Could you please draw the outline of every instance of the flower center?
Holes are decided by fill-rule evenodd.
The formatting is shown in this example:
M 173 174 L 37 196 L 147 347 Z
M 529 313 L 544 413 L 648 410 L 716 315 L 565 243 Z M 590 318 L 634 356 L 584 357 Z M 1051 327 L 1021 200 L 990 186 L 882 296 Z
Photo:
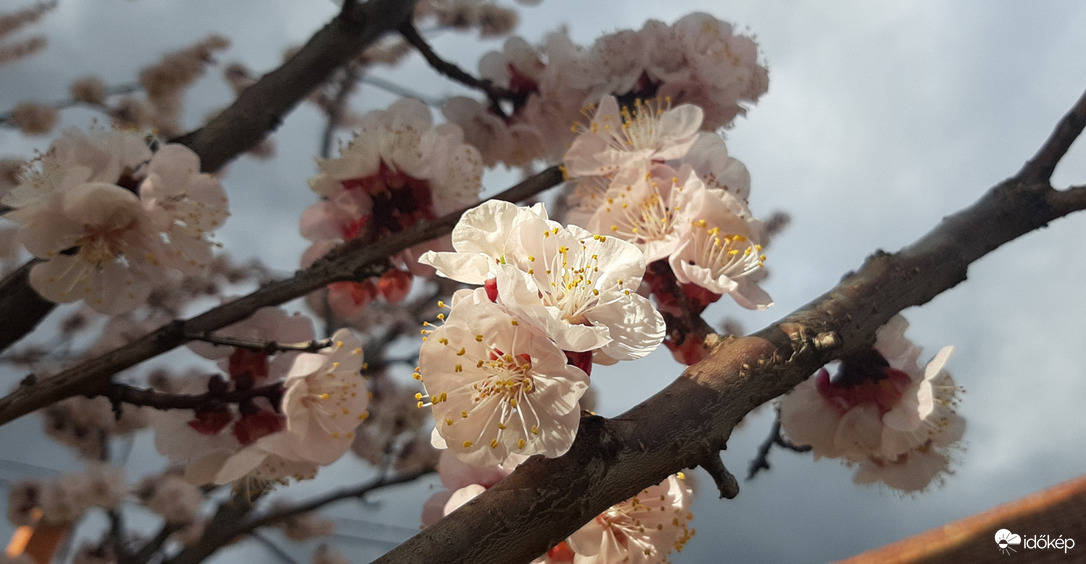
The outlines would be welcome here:
M 595 285 L 599 270 L 598 264 L 599 256 L 588 252 L 587 246 L 582 242 L 580 252 L 574 251 L 571 256 L 570 249 L 565 246 L 560 246 L 557 254 L 552 257 L 551 263 L 545 271 L 549 279 L 550 292 L 543 292 L 542 299 L 546 305 L 556 307 L 561 313 L 560 317 L 571 324 L 586 324 L 585 313 L 598 303 L 600 291 Z M 543 232 L 546 237 L 551 232 Z
M 698 220 L 691 223 L 694 227 L 694 254 L 697 259 L 689 262 L 709 269 L 714 277 L 722 275 L 734 280 L 750 274 L 763 267 L 766 257 L 762 252 L 762 246 L 754 243 L 743 235 L 722 233 L 718 227 L 708 227 L 706 220 Z

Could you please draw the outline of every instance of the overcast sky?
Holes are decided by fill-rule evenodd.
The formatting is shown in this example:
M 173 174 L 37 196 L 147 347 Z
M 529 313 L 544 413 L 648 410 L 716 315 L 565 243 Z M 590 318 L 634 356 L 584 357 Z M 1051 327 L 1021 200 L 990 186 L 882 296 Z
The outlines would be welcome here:
M 524 13 L 522 33 L 530 42 L 564 23 L 575 40 L 586 45 L 601 33 L 640 25 L 648 17 L 670 22 L 691 11 L 707 11 L 757 35 L 770 69 L 770 92 L 726 133 L 731 155 L 745 162 L 752 175 L 751 205 L 756 215 L 782 209 L 794 220 L 769 250 L 770 279 L 763 285 L 777 303 L 769 312 L 748 313 L 731 306 L 711 310 L 716 316 L 737 315 L 750 331 L 765 326 L 824 292 L 875 249 L 897 250 L 1022 166 L 1086 86 L 1086 4 L 1070 2 L 794 2 L 766 0 L 638 2 L 548 0 Z M 675 562 L 742 561 L 821 561 L 848 556 L 977 512 L 1077 476 L 1086 466 L 1086 419 L 1081 416 L 1086 387 L 1081 349 L 1086 337 L 1084 288 L 1086 217 L 1073 216 L 1003 247 L 970 268 L 968 281 L 925 306 L 903 312 L 913 325 L 907 334 L 930 355 L 946 344 L 957 346 L 948 368 L 966 389 L 960 408 L 968 423 L 965 446 L 944 486 L 921 496 L 903 497 L 885 488 L 852 486 L 850 471 L 835 462 L 775 451 L 772 471 L 744 484 L 737 500 L 717 501 L 707 476 L 697 471 L 706 487 L 693 508 L 698 534 Z M 0 109 L 29 98 L 62 99 L 70 81 L 92 70 L 111 83 L 131 82 L 136 68 L 214 31 L 235 42 L 222 60 L 239 60 L 262 72 L 273 68 L 285 47 L 301 42 L 336 12 L 329 0 L 165 1 L 103 0 L 95 3 L 66 1 L 38 27 L 52 45 L 44 54 L 0 69 Z M 271 163 L 241 159 L 224 179 L 234 213 L 220 237 L 231 253 L 260 255 L 284 273 L 294 269 L 305 242 L 295 234 L 298 213 L 315 198 L 304 183 L 312 171 L 320 124 L 313 109 L 303 107 L 288 117 L 278 137 L 278 158 Z M 430 483 L 382 495 L 380 513 L 361 514 L 355 505 L 336 506 L 343 533 L 380 539 L 380 543 L 349 542 L 356 561 L 368 561 L 418 527 L 418 502 L 428 494 Z M 600 414 L 614 416 L 667 384 L 681 368 L 661 351 L 637 366 L 598 371 L 592 380 L 601 388 Z M 33 416 L 0 429 L 0 458 L 64 469 L 76 467 L 71 458 L 11 446 L 41 424 Z M 735 434 L 723 459 L 739 475 L 769 429 L 771 413 L 764 409 Z M 204 81 L 190 98 L 190 124 L 225 102 L 228 92 L 217 78 Z M 498 44 L 480 45 L 448 33 L 434 40 L 437 48 L 472 70 L 480 53 Z M 406 70 L 378 74 L 438 93 L 458 92 L 415 61 Z M 1086 148 L 1079 141 L 1055 174 L 1056 185 L 1086 184 Z M 27 141 L 0 130 L 0 154 L 25 156 L 48 145 L 48 138 Z M 386 104 L 393 98 L 364 86 L 355 100 L 361 109 Z M 323 472 L 324 482 L 358 479 L 355 465 L 340 464 Z M 93 114 L 78 110 L 65 113 L 64 124 L 85 126 Z M 136 441 L 135 456 L 154 452 L 148 440 Z M 6 465 L 0 478 L 18 478 L 18 466 Z M 0 537 L 11 533 L 4 520 Z

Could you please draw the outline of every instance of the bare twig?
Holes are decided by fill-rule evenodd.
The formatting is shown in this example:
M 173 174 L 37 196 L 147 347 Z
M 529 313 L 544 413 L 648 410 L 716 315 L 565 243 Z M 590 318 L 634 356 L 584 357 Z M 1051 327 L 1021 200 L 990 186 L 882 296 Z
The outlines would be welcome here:
M 779 408 L 770 432 L 758 449 L 756 457 L 752 459 L 748 467 L 748 474 L 746 478 L 748 481 L 754 478 L 757 473 L 761 470 L 769 470 L 771 467 L 768 460 L 768 455 L 771 449 L 774 445 L 796 452 L 807 452 L 811 450 L 811 446 L 797 446 L 784 439 L 781 434 L 781 428 Z
M 349 499 L 361 499 L 375 490 L 385 487 L 412 482 L 437 470 L 432 467 L 426 467 L 413 471 L 389 477 L 383 473 L 377 478 L 359 486 L 333 491 L 299 504 L 266 513 L 236 524 L 234 534 L 239 535 L 247 533 L 258 528 L 274 524 L 291 517 L 314 511 L 332 503 Z
M 333 345 L 330 338 L 299 343 L 282 343 L 275 341 L 265 341 L 218 335 L 208 332 L 188 332 L 185 337 L 190 340 L 197 340 L 217 345 L 235 347 L 255 351 L 262 351 L 269 355 L 278 352 L 288 351 L 311 352 L 317 352 Z
M 209 408 L 214 406 L 240 403 L 256 397 L 266 397 L 274 405 L 278 405 L 283 393 L 282 383 L 276 383 L 244 390 L 231 390 L 219 393 L 209 392 L 197 395 L 169 394 L 123 384 L 111 383 L 108 392 L 104 394 L 113 402 L 149 407 L 160 410 Z
M 129 94 L 143 90 L 142 84 L 136 83 L 125 83 L 107 87 L 103 93 L 103 97 L 106 98 L 123 94 Z M 105 107 L 97 104 L 92 104 L 73 98 L 72 98 L 37 104 L 45 107 L 59 110 L 81 105 L 102 109 Z M 9 110 L 0 114 L 0 127 L 16 127 L 13 118 L 13 112 Z
M 506 89 L 495 85 L 489 80 L 479 79 L 464 71 L 454 64 L 443 59 L 434 51 L 420 34 L 411 22 L 405 22 L 399 27 L 399 31 L 407 41 L 419 51 L 431 66 L 440 73 L 466 85 L 483 91 L 487 95 L 492 111 L 498 116 L 507 117 L 500 104 L 501 100 L 517 101 L 519 95 Z
M 205 533 L 204 538 L 167 562 L 169 564 L 184 564 L 198 562 L 214 553 L 218 548 L 243 535 L 250 534 L 259 528 L 275 524 L 289 518 L 316 510 L 326 505 L 346 499 L 360 499 L 380 488 L 407 483 L 434 472 L 435 468 L 428 467 L 390 477 L 382 473 L 376 479 L 352 488 L 346 488 L 331 492 L 296 505 L 271 511 L 250 518 L 220 519 L 217 514 L 212 524 L 217 528 L 212 532 Z M 219 513 L 229 509 L 229 505 L 224 504 Z

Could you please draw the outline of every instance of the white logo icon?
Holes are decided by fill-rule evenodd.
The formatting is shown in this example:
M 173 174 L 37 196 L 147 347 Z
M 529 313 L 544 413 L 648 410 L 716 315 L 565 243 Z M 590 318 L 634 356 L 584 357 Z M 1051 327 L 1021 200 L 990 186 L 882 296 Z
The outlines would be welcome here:
M 1013 533 L 1007 529 L 1001 529 L 995 533 L 995 541 L 999 547 L 1001 553 L 1008 555 L 1012 552 L 1018 552 L 1010 545 L 1020 545 L 1022 542 L 1021 536 Z

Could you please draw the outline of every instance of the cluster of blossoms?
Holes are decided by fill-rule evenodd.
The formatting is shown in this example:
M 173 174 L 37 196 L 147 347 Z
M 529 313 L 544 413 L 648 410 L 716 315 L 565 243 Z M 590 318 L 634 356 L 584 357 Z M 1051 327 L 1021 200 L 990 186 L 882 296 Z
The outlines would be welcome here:
M 321 173 L 309 181 L 311 188 L 325 199 L 302 212 L 301 234 L 314 243 L 302 258 L 303 266 L 308 266 L 340 243 L 356 239 L 370 242 L 400 231 L 422 220 L 431 220 L 478 201 L 481 187 L 482 162 L 477 149 L 463 143 L 463 134 L 458 126 L 450 124 L 433 125 L 430 110 L 420 102 L 406 98 L 394 104 L 387 110 L 370 112 L 361 118 L 361 130 L 337 158 L 318 161 Z M 378 281 L 340 282 L 329 285 L 327 299 L 331 312 L 340 319 L 356 319 L 368 303 L 379 294 L 394 303 L 404 298 L 409 290 L 413 274 L 428 275 L 433 271 L 420 266 L 415 259 L 422 252 L 436 248 L 448 249 L 448 238 L 420 244 L 393 257 L 393 261 L 404 269 L 390 269 Z M 326 311 L 322 304 L 314 304 L 315 311 Z
M 644 254 L 632 243 L 550 220 L 542 203 L 529 208 L 500 201 L 489 201 L 465 213 L 451 235 L 455 252 L 428 252 L 419 260 L 446 277 L 483 287 L 457 292 L 440 326 L 425 330 L 417 375 L 426 386 L 427 396 L 419 395 L 419 407 L 430 404 L 437 424 L 432 436 L 433 446 L 444 449 L 439 467 L 447 491 L 433 496 L 424 511 L 424 524 L 432 523 L 501 480 L 530 455 L 561 456 L 571 447 L 580 418 L 580 400 L 587 389 L 592 363 L 609 364 L 643 357 L 656 348 L 664 337 L 664 320 L 647 298 L 637 293 L 645 267 Z M 634 562 L 658 562 L 673 548 L 681 548 L 691 534 L 687 528 L 691 491 L 674 476 L 638 496 L 614 506 L 538 561 L 543 562 L 609 562 L 628 558 Z
M 369 397 L 361 373 L 363 358 L 360 340 L 344 328 L 333 334 L 330 346 L 317 353 L 286 351 L 269 360 L 268 352 L 233 348 L 194 347 L 199 354 L 218 359 L 229 380 L 217 376 L 188 378 L 178 391 L 194 393 L 202 392 L 221 397 L 250 392 L 235 408 L 225 402 L 213 402 L 193 412 L 172 410 L 156 414 L 156 447 L 173 462 L 186 465 L 185 478 L 195 484 L 225 484 L 245 478 L 258 484 L 313 477 L 319 466 L 333 463 L 351 447 L 357 427 L 367 416 Z M 289 343 L 313 339 L 312 323 L 305 317 L 290 317 L 277 308 L 260 309 L 249 319 L 222 331 L 225 336 Z
M 763 245 L 765 238 L 763 223 L 752 216 L 747 204 L 751 178 L 742 163 L 729 156 L 723 140 L 716 133 L 702 132 L 704 110 L 689 103 L 670 108 L 665 99 L 662 103 L 635 101 L 632 107 L 621 107 L 614 97 L 604 97 L 587 125 L 573 142 L 564 158 L 565 173 L 570 177 L 569 220 L 595 232 L 620 238 L 639 247 L 650 266 L 645 278 L 660 310 L 679 316 L 687 312 L 699 313 L 725 293 L 746 309 L 766 309 L 773 301 L 756 283 L 765 275 Z M 682 362 L 690 364 L 704 357 L 705 351 L 700 340 L 671 334 L 666 342 Z
M 219 181 L 210 175 L 201 173 L 197 155 L 182 145 L 168 144 L 153 152 L 146 137 L 133 133 L 115 131 L 86 134 L 68 129 L 0 201 L 12 209 L 4 217 L 19 223 L 18 241 L 43 262 L 31 268 L 29 284 L 47 300 L 64 303 L 82 300 L 95 311 L 112 314 L 130 311 L 144 304 L 152 289 L 172 280 L 178 274 L 200 275 L 211 261 L 213 245 L 208 235 L 228 217 L 226 197 Z
M 636 99 L 670 98 L 677 103 L 694 103 L 705 110 L 705 130 L 722 128 L 745 111 L 740 103 L 756 101 L 768 88 L 768 70 L 757 61 L 757 45 L 752 38 L 734 34 L 731 25 L 702 12 L 685 16 L 671 25 L 651 19 L 639 30 L 627 30 L 604 36 L 588 49 L 574 44 L 565 33 L 551 33 L 540 47 L 515 36 L 506 41 L 502 52 L 490 52 L 479 61 L 479 76 L 507 90 L 511 96 L 512 110 L 497 112 L 495 108 L 465 97 L 452 98 L 442 110 L 448 119 L 462 126 L 469 142 L 480 148 L 486 164 L 503 163 L 510 166 L 524 166 L 539 158 L 553 163 L 566 151 L 573 137 L 566 124 L 579 121 L 584 105 L 596 103 L 604 95 L 614 95 L 627 104 Z
M 606 364 L 643 357 L 658 346 L 664 335 L 663 319 L 646 298 L 636 293 L 646 264 L 638 247 L 616 238 L 593 234 L 576 226 L 565 227 L 549 219 L 542 204 L 527 208 L 500 201 L 489 201 L 465 213 L 451 235 L 455 252 L 427 252 L 419 261 L 434 267 L 440 275 L 484 287 L 458 291 L 444 324 L 430 332 L 420 351 L 419 374 L 429 395 L 437 425 L 433 437 L 434 447 L 454 449 L 462 460 L 481 466 L 501 464 L 509 454 L 559 456 L 571 446 L 579 419 L 579 400 L 586 390 L 592 362 Z
M 796 446 L 810 445 L 815 457 L 837 458 L 859 466 L 854 478 L 857 483 L 882 482 L 893 488 L 908 492 L 921 491 L 947 470 L 950 462 L 949 448 L 959 441 L 964 433 L 965 421 L 956 411 L 958 388 L 944 367 L 954 347 L 945 347 L 924 367 L 917 363 L 922 350 L 904 337 L 908 322 L 899 315 L 877 331 L 875 347 L 867 354 L 842 359 L 839 374 L 832 379 L 824 368 L 797 387 L 780 403 L 781 428 Z

